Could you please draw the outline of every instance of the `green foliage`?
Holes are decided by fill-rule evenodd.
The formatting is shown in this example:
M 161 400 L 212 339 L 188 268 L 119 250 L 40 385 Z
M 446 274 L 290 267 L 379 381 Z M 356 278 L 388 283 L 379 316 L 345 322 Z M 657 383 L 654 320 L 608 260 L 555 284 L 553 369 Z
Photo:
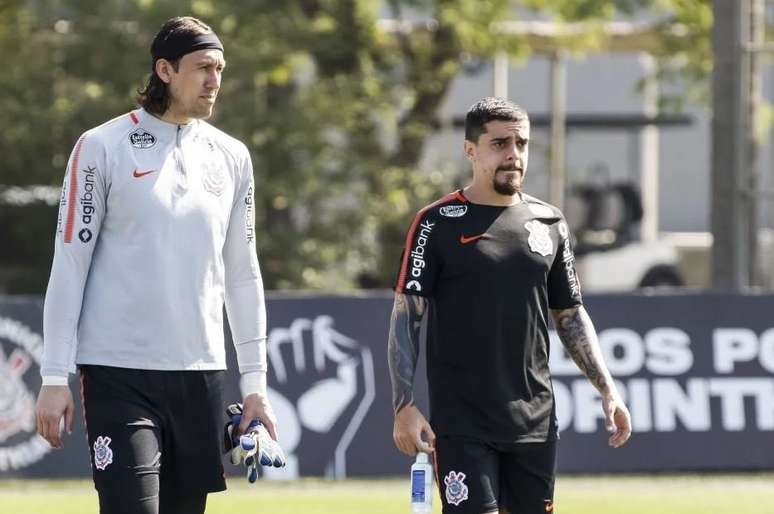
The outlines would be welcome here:
M 692 29 L 689 45 L 664 33 L 662 78 L 675 73 L 696 83 L 708 73 L 710 7 L 700 0 L 510 0 L 290 0 L 283 2 L 252 0 L 43 0 L 0 3 L 1 77 L 0 111 L 6 124 L 0 138 L 3 161 L 0 184 L 60 184 L 69 152 L 81 132 L 134 108 L 133 98 L 150 71 L 149 42 L 163 22 L 174 15 L 192 14 L 211 24 L 224 41 L 228 63 L 213 123 L 246 143 L 252 154 L 256 179 L 257 245 L 267 287 L 339 290 L 361 286 L 390 287 L 407 228 L 416 210 L 450 190 L 467 170 L 420 170 L 418 166 L 427 137 L 433 133 L 438 110 L 465 58 L 487 59 L 500 49 L 521 57 L 530 51 L 520 38 L 492 32 L 493 23 L 513 18 L 516 7 L 529 7 L 564 21 L 585 20 L 596 22 L 645 8 L 660 9 Z M 47 275 L 55 222 L 29 222 L 40 229 L 21 245 L 47 262 L 44 266 L 19 260 L 34 277 L 25 286 L 3 287 L 12 292 L 40 292 Z M 408 8 L 423 11 L 436 22 L 409 33 L 388 33 L 377 25 L 378 16 L 401 18 Z M 47 208 L 28 213 L 30 218 L 51 216 Z M 669 55 L 679 55 L 680 69 Z
M 552 14 L 555 19 L 566 22 L 579 21 L 607 21 L 633 15 L 646 9 L 652 19 L 661 20 L 657 47 L 654 52 L 658 61 L 657 78 L 666 89 L 661 99 L 661 108 L 668 111 L 680 111 L 688 101 L 709 105 L 710 95 L 708 78 L 712 70 L 711 30 L 713 17 L 712 1 L 706 0 L 526 0 L 525 5 L 540 12 Z M 596 38 L 586 38 L 586 48 L 591 49 L 598 42 Z M 577 46 L 578 40 L 572 40 L 574 50 L 583 50 L 583 44 Z
M 712 74 L 713 60 L 711 34 L 713 17 L 712 4 L 709 0 L 659 0 L 658 7 L 670 16 L 673 22 L 684 28 L 684 32 L 678 35 L 669 30 L 669 26 L 664 26 L 660 47 L 656 55 L 659 63 L 659 81 L 666 86 L 676 85 L 681 86 L 678 93 L 667 93 L 662 96 L 662 106 L 665 110 L 680 111 L 688 100 L 710 106 L 711 96 L 708 78 Z
M 765 506 L 774 502 L 771 473 L 739 473 L 735 474 L 682 474 L 629 476 L 620 474 L 604 476 L 558 476 L 554 503 L 560 511 L 575 514 L 700 514 L 736 514 L 740 512 L 771 512 Z M 401 514 L 409 511 L 409 478 L 375 480 L 371 479 L 351 479 L 336 481 L 307 478 L 290 481 L 262 481 L 249 485 L 242 476 L 228 479 L 228 491 L 207 496 L 207 514 L 229 514 L 235 512 L 270 512 L 274 514 L 359 514 L 373 512 L 381 514 Z M 92 514 L 98 512 L 98 499 L 91 480 L 0 480 L 0 514 Z M 441 513 L 439 497 L 435 495 L 433 513 Z M 70 445 L 83 443 L 70 440 Z

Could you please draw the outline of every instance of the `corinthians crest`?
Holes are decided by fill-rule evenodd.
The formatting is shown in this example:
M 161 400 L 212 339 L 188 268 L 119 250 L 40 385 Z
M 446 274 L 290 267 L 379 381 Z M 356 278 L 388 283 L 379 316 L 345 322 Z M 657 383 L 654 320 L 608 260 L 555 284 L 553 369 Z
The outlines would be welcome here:
M 549 226 L 542 223 L 536 220 L 533 220 L 525 223 L 525 227 L 529 232 L 528 243 L 531 251 L 535 252 L 543 256 L 547 256 L 553 254 L 553 244 L 549 232 Z
M 34 395 L 27 380 L 38 371 L 43 349 L 42 336 L 14 318 L 0 316 L 0 477 L 4 472 L 23 469 L 41 460 L 52 448 L 35 430 Z
M 468 488 L 464 481 L 466 477 L 465 473 L 461 472 L 450 471 L 450 473 L 444 478 L 445 490 L 445 497 L 448 504 L 457 506 L 464 501 L 468 499 Z
M 99 470 L 105 470 L 113 461 L 113 453 L 111 447 L 110 449 L 111 438 L 107 436 L 98 436 L 95 441 L 93 446 L 94 450 L 94 465 Z
M 7 360 L 0 345 L 0 397 L 0 444 L 19 432 L 31 432 L 35 430 L 34 407 L 34 399 L 31 392 L 22 379 L 23 375 L 31 365 L 31 359 L 28 354 L 18 347 L 10 355 Z
M 226 177 L 220 165 L 213 161 L 205 161 L 202 166 L 202 182 L 205 190 L 216 196 L 220 196 L 224 190 L 226 179 Z

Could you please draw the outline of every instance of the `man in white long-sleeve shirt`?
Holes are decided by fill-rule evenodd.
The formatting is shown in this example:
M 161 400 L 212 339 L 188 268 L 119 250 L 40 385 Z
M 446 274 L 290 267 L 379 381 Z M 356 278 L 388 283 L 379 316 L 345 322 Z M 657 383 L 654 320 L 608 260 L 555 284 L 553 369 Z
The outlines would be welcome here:
M 201 120 L 209 118 L 219 89 L 225 63 L 222 45 L 210 27 L 191 17 L 169 19 L 152 43 L 153 73 L 138 99 L 141 107 L 82 134 L 69 160 L 62 194 L 51 275 L 45 301 L 43 379 L 36 410 L 38 431 L 53 447 L 61 447 L 60 426 L 72 429 L 73 402 L 67 376 L 78 368 L 94 478 L 102 513 L 204 513 L 207 493 L 226 489 L 219 452 L 223 405 L 221 395 L 225 357 L 222 311 L 225 302 L 245 393 L 242 432 L 252 418 L 261 420 L 276 440 L 276 421 L 266 395 L 266 318 L 262 281 L 254 245 L 253 178 L 251 159 L 245 145 Z

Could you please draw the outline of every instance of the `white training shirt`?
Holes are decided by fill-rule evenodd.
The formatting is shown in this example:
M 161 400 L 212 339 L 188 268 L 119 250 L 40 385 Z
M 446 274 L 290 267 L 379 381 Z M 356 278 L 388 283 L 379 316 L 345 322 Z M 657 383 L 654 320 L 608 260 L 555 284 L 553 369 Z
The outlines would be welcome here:
M 266 317 L 262 282 L 254 244 L 253 177 L 251 160 L 246 145 L 199 119 L 185 125 L 168 124 L 140 108 L 86 132 L 80 137 L 69 160 L 61 198 L 53 263 L 44 306 L 44 351 L 41 376 L 63 376 L 74 371 L 76 363 L 154 370 L 213 370 L 226 368 L 222 311 L 225 304 L 242 374 L 260 371 L 266 379 Z

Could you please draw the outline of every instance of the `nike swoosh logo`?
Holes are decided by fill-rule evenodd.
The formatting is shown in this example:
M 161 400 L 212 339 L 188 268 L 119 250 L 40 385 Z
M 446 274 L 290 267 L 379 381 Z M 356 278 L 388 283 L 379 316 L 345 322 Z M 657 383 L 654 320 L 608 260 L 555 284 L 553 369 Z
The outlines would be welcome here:
M 140 171 L 136 169 L 135 169 L 133 173 L 134 178 L 139 178 L 154 172 L 157 170 Z
M 481 235 L 477 235 L 466 237 L 465 235 L 461 235 L 460 238 L 460 243 L 465 244 L 467 244 L 475 241 L 483 237 L 486 234 L 479 234 Z

